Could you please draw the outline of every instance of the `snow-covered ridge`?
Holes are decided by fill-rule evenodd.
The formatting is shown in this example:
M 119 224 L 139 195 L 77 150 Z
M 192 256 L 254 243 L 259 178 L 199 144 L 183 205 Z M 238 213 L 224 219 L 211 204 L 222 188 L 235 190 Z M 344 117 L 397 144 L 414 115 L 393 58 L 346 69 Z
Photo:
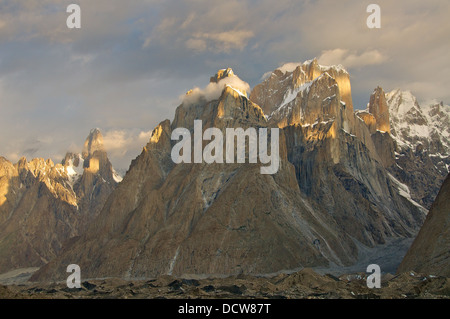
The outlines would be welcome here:
M 78 179 L 83 175 L 84 170 L 83 165 L 84 167 L 84 160 L 80 153 L 76 155 L 78 161 L 78 165 L 74 165 L 74 159 L 72 158 L 69 159 L 67 165 L 64 166 L 67 174 L 69 178 L 69 182 L 72 187 Z
M 406 146 L 414 149 L 419 144 L 426 144 L 431 141 L 435 144 L 441 143 L 444 149 L 439 151 L 450 156 L 450 106 L 439 103 L 432 103 L 425 106 L 421 106 L 413 94 L 409 91 L 403 91 L 396 89 L 386 94 L 386 101 L 389 107 L 391 131 L 392 135 L 400 146 Z
M 387 173 L 392 182 L 395 184 L 398 190 L 400 195 L 405 198 L 414 205 L 420 209 L 426 214 L 427 212 L 427 210 L 422 206 L 418 203 L 412 199 L 410 191 L 408 186 L 402 183 L 389 173 Z
M 314 61 L 318 61 L 316 59 L 312 59 L 304 62 L 303 63 L 293 62 L 286 63 L 275 70 L 280 70 L 283 74 L 290 73 L 294 72 L 297 67 L 302 66 L 307 67 L 311 65 Z M 331 69 L 335 70 L 338 74 L 339 73 L 341 72 L 349 74 L 348 73 L 345 68 L 341 64 L 337 65 L 328 66 L 317 64 L 318 67 L 321 72 L 325 72 L 330 70 Z M 266 78 L 265 76 L 262 77 Z
M 289 72 L 290 73 L 294 71 L 297 67 L 302 65 L 302 63 L 285 63 L 280 67 L 276 69 L 278 70 L 285 74 L 285 73 Z
M 226 87 L 230 88 L 239 94 L 240 96 L 245 97 L 247 98 L 247 94 L 236 88 L 228 84 L 226 84 Z
M 270 114 L 269 119 L 273 116 L 273 115 L 282 113 L 283 111 L 287 114 L 289 114 L 292 108 L 291 102 L 293 102 L 297 97 L 299 93 L 304 91 L 307 93 L 309 90 L 314 81 L 309 81 L 311 82 L 307 82 L 300 86 L 296 88 L 290 89 L 285 93 L 283 100 L 279 107 Z

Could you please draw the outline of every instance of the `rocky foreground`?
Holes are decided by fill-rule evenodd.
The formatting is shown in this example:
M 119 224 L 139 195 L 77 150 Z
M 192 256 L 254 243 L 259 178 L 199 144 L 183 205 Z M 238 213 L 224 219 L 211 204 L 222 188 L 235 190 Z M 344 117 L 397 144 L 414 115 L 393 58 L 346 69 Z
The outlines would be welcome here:
M 169 275 L 150 280 L 125 280 L 113 278 L 83 281 L 81 288 L 68 289 L 65 282 L 47 284 L 25 283 L 5 286 L 0 284 L 0 298 L 5 299 L 148 299 L 317 299 L 450 299 L 450 278 L 446 277 L 425 275 L 409 272 L 396 275 L 387 274 L 382 276 L 382 287 L 378 289 L 369 289 L 366 284 L 368 274 L 363 273 L 338 276 L 328 275 L 320 275 L 310 269 L 304 269 L 298 272 L 290 274 L 281 274 L 270 278 L 242 275 L 219 278 L 197 279 L 181 279 Z

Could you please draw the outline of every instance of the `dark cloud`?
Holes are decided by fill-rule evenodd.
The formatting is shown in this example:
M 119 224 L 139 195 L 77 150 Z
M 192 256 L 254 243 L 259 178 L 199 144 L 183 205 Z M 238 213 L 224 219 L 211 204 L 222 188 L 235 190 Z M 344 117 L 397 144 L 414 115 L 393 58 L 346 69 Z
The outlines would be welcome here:
M 70 31 L 65 24 L 69 0 L 1 0 L 0 6 L 0 153 L 14 160 L 26 153 L 36 156 L 60 158 L 69 147 L 80 147 L 92 127 L 99 127 L 108 137 L 113 164 L 125 169 L 132 158 L 139 153 L 143 145 L 138 145 L 159 122 L 167 118 L 171 119 L 182 94 L 192 88 L 206 86 L 211 75 L 221 68 L 232 67 L 237 75 L 254 87 L 264 74 L 287 62 L 298 62 L 317 57 L 325 63 L 341 63 L 350 71 L 355 107 L 364 108 L 374 87 L 380 85 L 387 90 L 396 88 L 409 89 L 421 100 L 435 98 L 448 103 L 450 99 L 449 55 L 450 2 L 434 0 L 377 1 L 382 11 L 382 29 L 371 30 L 366 27 L 366 7 L 371 2 L 354 0 L 332 1 L 318 0 L 304 1 L 274 0 L 185 1 L 137 0 L 132 2 L 115 0 L 77 1 L 82 10 L 82 29 Z M 113 138 L 126 152 L 114 147 Z M 29 141 L 40 140 L 38 147 Z

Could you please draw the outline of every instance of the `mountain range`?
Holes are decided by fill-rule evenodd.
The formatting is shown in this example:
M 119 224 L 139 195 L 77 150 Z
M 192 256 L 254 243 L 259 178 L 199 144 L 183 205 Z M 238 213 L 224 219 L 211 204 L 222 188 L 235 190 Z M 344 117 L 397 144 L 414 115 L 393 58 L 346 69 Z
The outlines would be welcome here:
M 366 110 L 355 110 L 352 102 L 350 75 L 342 66 L 322 66 L 314 59 L 302 63 L 285 65 L 273 71 L 248 94 L 249 88 L 230 68 L 219 70 L 210 80 L 207 91 L 189 91 L 177 108 L 173 120 L 164 120 L 154 129 L 150 140 L 130 166 L 122 180 L 117 175 L 107 157 L 99 129 L 92 130 L 80 154 L 68 153 L 61 165 L 35 158 L 30 163 L 24 158 L 14 165 L 1 157 L 0 171 L 0 272 L 25 267 L 40 267 L 30 280 L 49 281 L 66 279 L 66 265 L 78 263 L 85 278 L 117 277 L 127 279 L 157 277 L 162 275 L 193 276 L 252 274 L 272 274 L 310 267 L 332 270 L 361 267 L 368 253 L 385 255 L 381 269 L 394 272 L 422 226 L 447 174 L 450 163 L 449 140 L 450 107 L 440 102 L 422 107 L 410 92 L 396 90 L 386 93 L 378 86 L 369 98 Z M 279 171 L 272 175 L 260 175 L 260 163 L 173 163 L 170 152 L 176 142 L 171 139 L 172 132 L 179 127 L 194 131 L 194 120 L 202 120 L 202 129 L 216 128 L 225 133 L 227 128 L 279 128 Z M 393 247 L 396 253 L 387 255 L 385 249 Z M 444 214 L 448 214 L 448 205 L 444 197 Z M 441 263 L 439 268 L 448 267 L 448 260 Z
M 106 199 L 116 186 L 120 178 L 114 171 L 103 147 L 103 137 L 97 128 L 90 132 L 81 153 L 67 153 L 62 163 L 54 164 L 51 160 L 35 159 L 28 162 L 23 156 L 15 165 L 0 156 L 0 272 L 19 268 L 39 267 L 56 257 L 65 243 L 75 237 L 83 233 L 92 220 L 98 215 Z

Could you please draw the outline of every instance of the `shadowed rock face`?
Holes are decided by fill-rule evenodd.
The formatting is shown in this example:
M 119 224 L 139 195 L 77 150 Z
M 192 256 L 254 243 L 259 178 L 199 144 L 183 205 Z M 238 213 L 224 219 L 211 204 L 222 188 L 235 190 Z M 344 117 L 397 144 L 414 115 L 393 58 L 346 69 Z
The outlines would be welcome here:
M 177 275 L 190 274 L 261 274 L 312 266 L 351 265 L 357 261 L 358 251 L 355 240 L 370 247 L 384 243 L 386 239 L 411 237 L 416 234 L 425 217 L 422 209 L 400 195 L 398 182 L 389 176 L 376 152 L 369 130 L 347 107 L 350 101 L 344 102 L 338 80 L 311 62 L 302 70 L 308 78 L 318 79 L 312 94 L 302 103 L 298 103 L 285 116 L 291 119 L 294 108 L 310 115 L 306 123 L 300 112 L 298 118 L 301 123 L 287 122 L 281 125 L 279 146 L 280 168 L 275 175 L 260 175 L 260 164 L 174 164 L 170 155 L 175 142 L 171 140 L 172 131 L 180 127 L 193 131 L 194 120 L 202 120 L 203 130 L 214 126 L 225 134 L 226 128 L 279 127 L 281 123 L 265 117 L 264 110 L 230 85 L 224 86 L 220 97 L 214 100 L 198 99 L 178 106 L 172 123 L 168 120 L 162 122 L 154 129 L 151 139 L 142 152 L 132 163 L 124 179 L 108 199 L 103 209 L 84 234 L 67 245 L 61 254 L 33 275 L 32 280 L 42 281 L 66 278 L 66 266 L 73 263 L 79 264 L 85 278 L 114 276 L 124 278 L 154 277 L 165 274 Z M 226 68 L 210 80 L 219 85 L 222 78 L 234 75 Z M 312 104 L 318 95 L 321 103 Z M 316 123 L 316 117 L 323 120 Z
M 116 184 L 113 178 L 111 165 L 103 148 L 101 133 L 97 130 L 93 130 L 86 141 L 84 156 L 68 153 L 61 164 L 54 164 L 51 160 L 35 159 L 29 162 L 23 157 L 15 166 L 4 158 L 0 158 L 0 273 L 17 268 L 38 267 L 48 262 L 56 256 L 65 242 L 83 232 L 90 221 L 97 214 Z M 79 169 L 79 175 L 75 174 L 74 167 Z
M 450 173 L 445 180 L 434 203 L 431 207 L 424 224 L 398 269 L 398 273 L 412 270 L 428 274 L 446 276 L 450 276 L 450 181 Z

